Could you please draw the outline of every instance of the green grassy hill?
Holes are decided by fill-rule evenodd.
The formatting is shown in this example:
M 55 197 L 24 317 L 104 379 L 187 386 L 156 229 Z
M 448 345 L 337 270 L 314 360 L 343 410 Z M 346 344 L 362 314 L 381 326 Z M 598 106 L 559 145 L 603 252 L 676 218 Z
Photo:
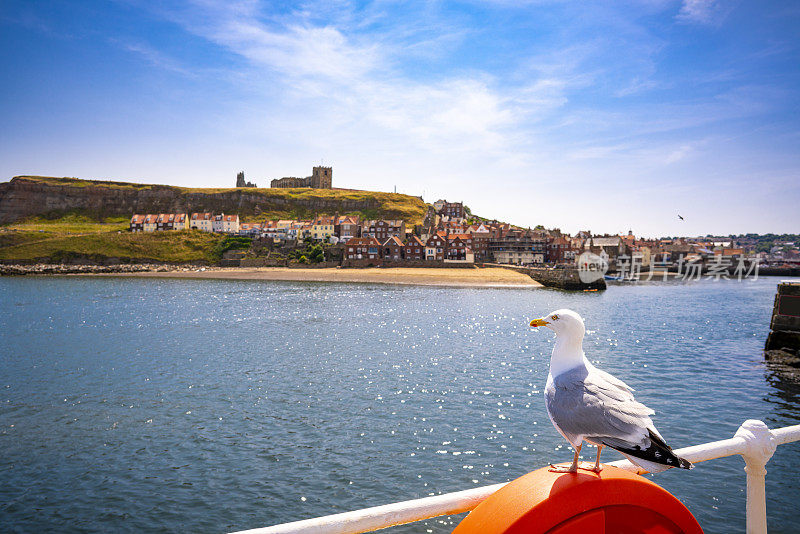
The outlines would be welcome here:
M 428 206 L 419 198 L 401 194 L 339 189 L 188 188 L 172 186 L 31 176 L 21 176 L 0 185 L 0 223 L 0 256 L 0 261 L 11 263 L 88 261 L 159 262 L 193 262 L 212 263 L 218 260 L 222 236 L 199 232 L 128 233 L 128 222 L 132 213 L 165 213 L 205 211 L 239 214 L 242 222 L 260 222 L 268 219 L 293 218 L 307 219 L 319 215 L 358 215 L 365 218 L 404 219 L 409 227 L 422 222 Z

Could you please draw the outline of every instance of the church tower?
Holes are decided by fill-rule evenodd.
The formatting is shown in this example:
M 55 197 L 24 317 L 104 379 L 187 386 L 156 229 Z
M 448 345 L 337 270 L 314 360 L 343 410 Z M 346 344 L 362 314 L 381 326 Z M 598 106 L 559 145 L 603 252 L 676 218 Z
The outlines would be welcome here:
M 314 166 L 312 173 L 311 182 L 310 184 L 312 188 L 328 189 L 332 189 L 332 167 Z

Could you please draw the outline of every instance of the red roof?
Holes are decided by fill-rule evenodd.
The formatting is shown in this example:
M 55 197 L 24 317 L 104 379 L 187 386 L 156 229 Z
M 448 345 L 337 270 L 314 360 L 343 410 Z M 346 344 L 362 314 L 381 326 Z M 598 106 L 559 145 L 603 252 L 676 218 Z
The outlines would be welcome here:
M 356 218 L 349 216 L 341 216 L 338 220 L 337 224 L 342 225 L 342 224 L 346 224 L 357 225 L 358 223 Z
M 401 240 L 396 236 L 390 236 L 383 245 L 384 246 L 392 246 L 392 245 L 401 247 L 404 246 Z
M 438 231 L 436 234 L 443 238 L 447 236 L 447 240 L 453 240 L 459 238 L 462 240 L 470 240 L 474 238 L 471 234 L 463 233 L 452 233 L 448 234 L 444 231 Z

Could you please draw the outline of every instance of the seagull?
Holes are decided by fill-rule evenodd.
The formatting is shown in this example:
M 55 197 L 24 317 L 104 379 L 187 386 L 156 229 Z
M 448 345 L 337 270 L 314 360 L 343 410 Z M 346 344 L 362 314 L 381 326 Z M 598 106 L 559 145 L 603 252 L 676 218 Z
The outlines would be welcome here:
M 684 220 L 684 218 L 679 214 L 678 213 L 678 217 L 680 220 Z
M 585 356 L 582 345 L 585 329 L 583 318 L 573 310 L 561 309 L 541 318 L 532 320 L 529 326 L 536 327 L 544 326 L 556 332 L 556 339 L 551 358 L 550 369 L 545 389 L 546 408 L 552 423 L 558 431 L 574 448 L 574 457 L 571 467 L 551 465 L 550 471 L 577 473 L 579 454 L 584 440 L 598 447 L 595 465 L 586 469 L 599 473 L 602 469 L 599 457 L 604 446 L 620 452 L 636 465 L 651 473 L 660 472 L 672 467 L 692 469 L 693 465 L 688 461 L 677 456 L 665 442 L 650 418 L 655 412 L 634 399 L 632 388 L 610 374 L 595 367 Z

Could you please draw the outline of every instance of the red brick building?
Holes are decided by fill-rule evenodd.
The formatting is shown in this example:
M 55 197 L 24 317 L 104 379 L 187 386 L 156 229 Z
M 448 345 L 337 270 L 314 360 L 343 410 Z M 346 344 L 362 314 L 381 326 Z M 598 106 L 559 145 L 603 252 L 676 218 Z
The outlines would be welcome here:
M 547 243 L 547 253 L 545 261 L 549 263 L 564 263 L 566 260 L 567 251 L 570 250 L 571 246 L 570 240 L 562 236 L 559 236 L 554 238 Z
M 449 238 L 445 255 L 445 259 L 450 260 L 465 260 L 467 253 L 472 251 L 471 250 L 466 243 L 459 235 L 453 236 L 452 234 Z
M 463 219 L 465 216 L 465 212 L 464 208 L 463 203 L 459 202 L 444 202 L 440 211 L 440 215 L 445 216 L 451 219 Z
M 358 220 L 358 217 L 346 216 L 342 216 L 337 218 L 335 225 L 335 235 L 346 243 L 350 238 L 361 237 L 361 227 Z
M 389 261 L 401 261 L 404 257 L 404 246 L 401 240 L 396 236 L 391 236 L 384 242 L 381 250 L 383 259 Z
M 373 237 L 382 243 L 390 237 L 395 236 L 404 239 L 406 231 L 405 222 L 402 220 L 373 220 L 365 223 L 362 229 L 362 237 Z
M 144 225 L 145 215 L 138 214 L 134 214 L 131 219 L 130 224 L 130 232 L 142 232 Z
M 482 224 L 478 225 L 473 225 L 467 229 L 467 233 L 471 235 L 472 239 L 472 249 L 474 253 L 475 261 L 486 261 L 488 257 L 488 243 L 491 236 L 490 230 Z
M 405 259 L 411 261 L 421 261 L 425 259 L 425 244 L 416 235 L 412 235 L 405 245 Z
M 353 238 L 348 241 L 345 246 L 345 259 L 380 259 L 381 255 L 381 244 L 377 239 L 370 237 L 363 237 L 361 238 Z

